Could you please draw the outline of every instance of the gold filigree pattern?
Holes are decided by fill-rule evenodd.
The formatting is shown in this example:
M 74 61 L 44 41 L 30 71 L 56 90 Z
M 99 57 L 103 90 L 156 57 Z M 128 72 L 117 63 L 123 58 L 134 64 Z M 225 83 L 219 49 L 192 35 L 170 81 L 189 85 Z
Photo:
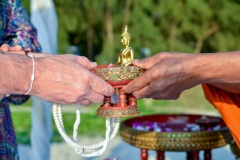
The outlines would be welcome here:
M 131 107 L 124 109 L 120 109 L 122 110 L 118 109 L 117 110 L 115 109 L 110 110 L 108 109 L 104 109 L 104 107 L 100 108 L 102 107 L 100 107 L 97 112 L 97 115 L 103 117 L 124 117 L 132 115 L 136 115 L 140 113 L 140 109 L 136 107 Z
M 106 81 L 119 81 L 132 80 L 136 78 L 141 75 L 144 71 L 144 70 L 138 67 L 134 66 L 118 66 L 120 67 L 103 68 L 96 68 L 96 70 L 94 72 L 100 77 Z

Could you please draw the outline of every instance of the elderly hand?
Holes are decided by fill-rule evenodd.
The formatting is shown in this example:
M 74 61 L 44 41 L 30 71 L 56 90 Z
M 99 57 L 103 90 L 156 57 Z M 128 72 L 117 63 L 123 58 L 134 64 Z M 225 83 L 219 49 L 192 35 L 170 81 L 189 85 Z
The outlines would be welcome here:
M 180 96 L 181 92 L 194 86 L 199 82 L 193 74 L 188 72 L 188 68 L 191 63 L 191 59 L 192 55 L 183 53 L 160 53 L 149 58 L 141 60 L 133 60 L 133 64 L 143 69 L 147 69 L 145 73 L 141 76 L 137 78 L 124 87 L 123 86 L 123 91 L 127 93 L 131 93 L 138 99 L 144 98 L 161 99 L 169 100 L 170 99 L 176 99 Z
M 113 95 L 115 91 L 113 87 L 90 71 L 94 67 L 96 67 L 96 63 L 89 61 L 86 57 L 71 55 L 55 55 L 51 56 L 35 58 L 36 66 L 35 74 L 35 78 L 32 89 L 31 94 L 52 102 L 63 104 L 75 104 L 88 105 L 92 103 L 99 103 L 103 101 L 104 96 L 109 96 Z
M 62 55 L 38 54 L 32 53 L 35 61 L 35 79 L 33 82 L 33 86 L 30 95 L 34 95 L 45 100 L 56 103 L 65 104 L 75 104 L 88 105 L 92 103 L 99 103 L 103 101 L 104 96 L 109 96 L 113 95 L 115 91 L 113 87 L 90 71 L 92 68 L 96 67 L 96 63 L 90 61 L 85 57 L 72 55 L 68 54 Z M 4 45 L 0 48 L 5 52 L 18 53 L 21 55 L 5 54 L 6 59 L 6 63 L 11 64 L 7 68 L 6 74 L 10 72 L 12 76 L 7 76 L 13 79 L 4 80 L 2 83 L 8 84 L 8 88 L 2 88 L 2 92 L 6 93 L 5 92 L 13 94 L 24 94 L 29 89 L 31 81 L 30 79 L 32 71 L 32 63 L 31 58 L 20 54 L 24 54 L 22 47 L 18 46 L 12 47 L 7 46 L 9 45 Z

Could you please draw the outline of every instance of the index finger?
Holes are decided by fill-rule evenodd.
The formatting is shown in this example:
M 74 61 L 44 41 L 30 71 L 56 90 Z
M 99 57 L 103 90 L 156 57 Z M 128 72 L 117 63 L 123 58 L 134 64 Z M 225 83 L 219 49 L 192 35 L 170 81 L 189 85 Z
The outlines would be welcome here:
M 95 67 L 97 66 L 96 62 L 91 62 L 87 57 L 81 56 L 76 56 L 76 59 L 74 59 L 84 67 L 90 70 Z

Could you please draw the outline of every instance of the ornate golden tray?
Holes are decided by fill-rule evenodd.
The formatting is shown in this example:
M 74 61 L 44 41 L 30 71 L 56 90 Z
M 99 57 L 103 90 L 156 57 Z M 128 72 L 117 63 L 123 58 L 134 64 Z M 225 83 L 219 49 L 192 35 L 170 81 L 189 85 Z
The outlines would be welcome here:
M 230 132 L 221 118 L 217 117 L 209 116 L 196 115 L 180 114 L 170 115 L 159 114 L 155 115 L 150 115 L 137 117 L 126 120 L 121 123 L 120 130 L 120 134 L 123 140 L 131 145 L 141 148 L 152 150 L 165 151 L 192 151 L 203 150 L 221 147 L 229 143 L 233 140 Z M 137 123 L 144 125 L 141 127 L 137 127 Z M 186 127 L 191 125 L 195 128 L 195 132 L 191 127 Z M 153 125 L 149 125 L 152 121 Z M 155 125 L 155 128 L 151 127 Z M 198 128 L 195 127 L 199 126 Z

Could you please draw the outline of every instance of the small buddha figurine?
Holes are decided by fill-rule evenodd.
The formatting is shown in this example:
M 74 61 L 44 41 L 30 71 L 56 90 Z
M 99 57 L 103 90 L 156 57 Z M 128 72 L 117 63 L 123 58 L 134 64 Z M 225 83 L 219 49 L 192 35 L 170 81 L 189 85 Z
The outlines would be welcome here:
M 134 57 L 134 53 L 132 48 L 130 47 L 129 47 L 131 36 L 127 31 L 127 26 L 125 26 L 125 29 L 121 36 L 121 41 L 124 47 L 124 48 L 120 54 L 118 58 L 118 60 L 117 65 L 122 66 L 128 66 L 132 64 L 132 61 Z

